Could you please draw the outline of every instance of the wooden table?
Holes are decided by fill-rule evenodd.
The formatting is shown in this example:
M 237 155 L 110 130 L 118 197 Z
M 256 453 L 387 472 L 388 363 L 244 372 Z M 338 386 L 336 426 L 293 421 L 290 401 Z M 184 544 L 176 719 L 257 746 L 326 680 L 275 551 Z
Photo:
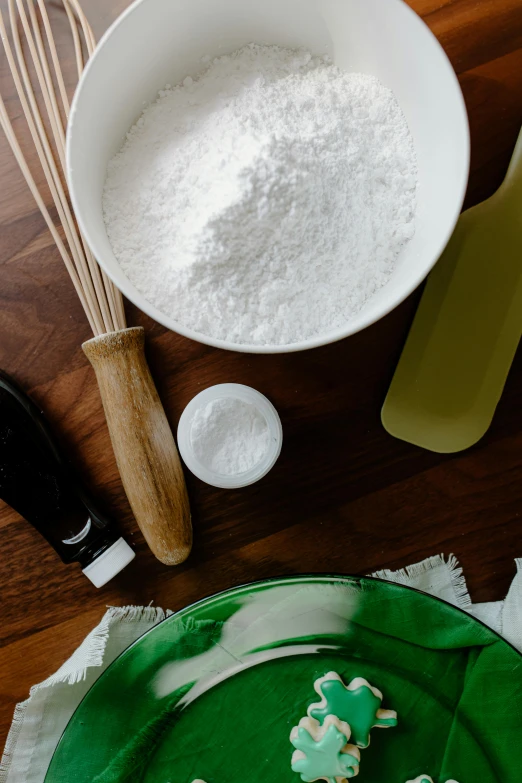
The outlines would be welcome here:
M 106 605 L 154 604 L 175 610 L 210 593 L 253 579 L 299 572 L 367 573 L 383 567 L 398 568 L 438 553 L 455 553 L 463 566 L 474 601 L 502 599 L 515 572 L 514 556 L 522 556 L 522 355 L 518 354 L 490 433 L 477 447 L 460 455 L 446 457 L 425 452 L 390 438 L 381 426 L 379 412 L 418 300 L 418 293 L 381 322 L 354 337 L 320 350 L 282 356 L 249 356 L 211 349 L 167 331 L 128 305 L 128 324 L 142 324 L 147 330 L 149 360 L 170 420 L 174 428 L 187 401 L 208 385 L 229 381 L 249 384 L 266 394 L 280 410 L 286 440 L 279 463 L 264 481 L 243 490 L 216 490 L 187 475 L 194 517 L 195 539 L 194 553 L 184 566 L 169 569 L 152 558 L 133 520 L 116 469 L 94 376 L 79 346 L 89 336 L 89 328 L 64 267 L 2 135 L 0 139 L 0 366 L 15 376 L 43 407 L 79 470 L 137 550 L 137 560 L 105 588 L 97 591 L 75 566 L 64 566 L 39 535 L 10 508 L 0 508 L 0 746 L 7 732 L 15 703 L 26 698 L 30 686 L 56 670 L 103 614 Z M 447 51 L 460 78 L 470 116 L 472 136 L 472 169 L 467 205 L 488 197 L 502 181 L 522 120 L 522 0 L 410 0 L 410 5 L 424 17 Z M 125 5 L 125 0 L 84 0 L 84 7 L 98 36 Z M 2 91 L 12 98 L 5 59 L 0 59 Z M 10 111 L 20 114 L 14 100 L 8 101 Z

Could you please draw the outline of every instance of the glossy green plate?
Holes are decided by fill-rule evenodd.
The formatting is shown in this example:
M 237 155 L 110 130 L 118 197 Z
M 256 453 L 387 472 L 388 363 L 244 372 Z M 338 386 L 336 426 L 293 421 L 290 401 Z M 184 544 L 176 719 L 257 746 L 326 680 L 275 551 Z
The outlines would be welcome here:
M 128 648 L 95 683 L 73 716 L 57 748 L 46 777 L 46 783 L 191 783 L 196 777 L 211 783 L 299 783 L 301 777 L 290 769 L 290 730 L 306 713 L 307 705 L 318 700 L 312 683 L 330 670 L 338 672 L 346 682 L 359 675 L 384 692 L 383 707 L 397 710 L 400 724 L 394 729 L 373 729 L 370 747 L 361 751 L 360 783 L 404 783 L 421 774 L 430 774 L 436 783 L 454 779 L 462 783 L 518 783 L 522 769 L 522 656 L 490 629 L 449 604 L 406 587 L 368 578 L 310 576 L 271 580 L 234 589 L 202 601 L 166 619 Z

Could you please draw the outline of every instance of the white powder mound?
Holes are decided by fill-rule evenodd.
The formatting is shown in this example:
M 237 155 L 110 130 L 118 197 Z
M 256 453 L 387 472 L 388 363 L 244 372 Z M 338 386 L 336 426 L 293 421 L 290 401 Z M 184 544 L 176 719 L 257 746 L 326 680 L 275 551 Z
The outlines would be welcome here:
M 222 398 L 210 402 L 205 406 L 197 410 L 192 420 L 190 437 L 193 450 L 198 460 L 207 468 L 222 475 L 238 475 L 258 465 L 266 455 L 270 445 L 270 433 L 268 425 L 262 413 L 253 405 L 236 398 Z
M 161 92 L 129 132 L 121 152 L 110 162 L 103 197 L 104 216 L 111 245 L 124 271 L 149 302 L 184 326 L 206 335 L 243 344 L 272 345 L 289 344 L 345 326 L 392 274 L 399 251 L 414 234 L 417 176 L 415 149 L 406 121 L 394 94 L 372 76 L 344 72 L 306 52 L 252 44 L 232 54 L 216 58 L 201 75 Z

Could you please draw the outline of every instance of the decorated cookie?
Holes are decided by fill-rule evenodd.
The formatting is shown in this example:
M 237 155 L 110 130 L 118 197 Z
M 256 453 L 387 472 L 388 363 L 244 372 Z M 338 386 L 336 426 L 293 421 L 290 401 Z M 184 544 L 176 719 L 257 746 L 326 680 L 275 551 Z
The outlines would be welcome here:
M 346 686 L 337 672 L 331 672 L 317 680 L 314 684 L 315 691 L 321 696 L 321 702 L 312 704 L 308 708 L 308 716 L 312 717 L 322 723 L 328 715 L 334 715 L 350 726 L 351 730 L 352 741 L 360 748 L 367 748 L 370 742 L 370 732 L 373 727 L 389 728 L 397 725 L 397 712 L 390 710 L 384 710 L 380 707 L 383 697 L 382 693 L 376 688 L 372 686 L 364 679 L 359 677 L 354 679 Z
M 302 780 L 308 783 L 322 779 L 328 783 L 346 783 L 347 779 L 351 778 L 358 774 L 359 769 L 360 753 L 357 747 L 346 743 L 350 736 L 350 726 L 333 715 L 326 715 L 322 725 L 315 719 L 307 716 L 301 720 L 298 726 L 291 730 L 290 740 L 295 749 L 291 762 L 292 771 L 300 773 Z
M 337 716 L 331 715 L 327 715 L 322 724 L 317 720 L 308 716 L 301 719 L 298 725 L 292 729 L 290 736 L 291 742 L 298 734 L 299 728 L 304 728 L 312 737 L 316 742 L 323 738 L 329 725 L 334 725 L 340 732 L 344 734 L 346 742 L 350 741 L 351 733 L 351 727 L 345 722 L 340 720 Z M 354 746 L 350 746 L 357 750 L 356 755 L 360 755 L 358 750 Z
M 408 783 L 434 783 L 433 779 L 428 775 L 421 775 L 419 776 L 413 780 L 409 781 L 406 782 Z M 453 780 L 449 780 L 445 782 L 448 783 L 456 783 L 458 782 Z

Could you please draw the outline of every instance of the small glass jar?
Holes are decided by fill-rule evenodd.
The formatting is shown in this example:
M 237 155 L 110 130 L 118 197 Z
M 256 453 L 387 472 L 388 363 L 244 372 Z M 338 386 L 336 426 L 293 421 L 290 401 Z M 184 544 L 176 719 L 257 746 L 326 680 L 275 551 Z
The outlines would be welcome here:
M 278 413 L 270 401 L 261 393 L 246 385 L 229 383 L 209 387 L 194 397 L 184 410 L 179 421 L 177 434 L 179 451 L 183 460 L 192 473 L 209 485 L 221 488 L 237 488 L 247 486 L 256 482 L 262 478 L 271 470 L 278 458 L 282 447 L 282 426 Z M 268 448 L 262 459 L 252 467 L 240 473 L 232 474 L 224 474 L 216 472 L 203 464 L 194 451 L 191 432 L 194 416 L 198 410 L 204 408 L 214 401 L 227 398 L 239 400 L 255 407 L 264 419 L 269 430 L 269 443 Z

